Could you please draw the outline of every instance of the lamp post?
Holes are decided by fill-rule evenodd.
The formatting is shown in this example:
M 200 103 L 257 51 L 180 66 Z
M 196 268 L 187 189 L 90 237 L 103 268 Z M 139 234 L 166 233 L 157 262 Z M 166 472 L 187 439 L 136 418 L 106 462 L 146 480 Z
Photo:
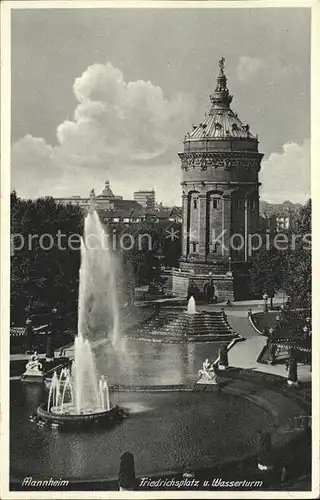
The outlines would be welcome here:
M 267 313 L 268 311 L 268 298 L 269 298 L 267 293 L 264 293 L 263 297 L 262 297 L 264 301 L 264 312 Z
M 58 324 L 58 318 L 57 316 L 58 312 L 57 308 L 54 307 L 51 312 L 51 319 L 49 327 L 47 334 L 46 343 L 46 361 L 51 363 L 54 359 L 54 340 L 57 334 Z
M 288 369 L 288 373 L 287 384 L 290 386 L 297 387 L 298 385 L 298 367 L 296 358 L 292 355 L 291 354 L 289 361 Z
M 31 319 L 27 318 L 26 321 L 25 335 L 26 337 L 26 352 L 32 351 L 33 346 L 34 342 L 34 334 L 33 330 L 32 323 Z
M 275 329 L 272 327 L 269 328 L 268 340 L 269 350 L 269 355 L 270 363 L 272 366 L 275 362 L 276 358 L 277 345 L 272 342 L 275 340 Z

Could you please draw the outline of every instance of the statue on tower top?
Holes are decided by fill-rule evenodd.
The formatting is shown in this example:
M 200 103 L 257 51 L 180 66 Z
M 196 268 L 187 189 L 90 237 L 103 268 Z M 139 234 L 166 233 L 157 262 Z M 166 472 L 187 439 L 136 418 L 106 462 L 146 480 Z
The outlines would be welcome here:
M 226 58 L 222 57 L 221 58 L 219 61 L 219 66 L 222 73 L 225 67 L 225 59 Z

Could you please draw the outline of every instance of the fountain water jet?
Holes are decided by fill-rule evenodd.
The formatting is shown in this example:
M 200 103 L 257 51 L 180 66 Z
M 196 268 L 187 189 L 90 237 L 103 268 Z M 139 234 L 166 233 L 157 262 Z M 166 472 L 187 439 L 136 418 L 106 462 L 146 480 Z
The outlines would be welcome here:
M 193 296 L 192 295 L 189 299 L 187 309 L 187 313 L 190 314 L 195 314 L 196 312 L 196 307 L 195 300 Z
M 85 382 L 82 374 L 87 374 L 85 369 L 82 373 L 74 362 L 71 372 L 70 369 L 63 369 L 59 377 L 55 371 L 51 382 L 47 406 L 47 412 L 62 414 L 81 415 L 98 413 L 110 411 L 110 400 L 108 384 L 104 376 L 101 376 L 97 384 L 97 379 L 91 377 Z M 82 349 L 81 343 L 84 347 L 83 354 L 88 355 L 87 346 L 90 344 L 86 341 L 82 342 L 81 337 L 76 340 L 79 345 L 78 349 Z M 83 362 L 83 356 L 77 358 L 77 362 Z M 81 377 L 77 377 L 77 373 L 81 373 Z M 88 366 L 92 365 L 90 360 Z
M 110 405 L 109 390 L 107 382 L 103 376 L 102 375 L 99 381 L 99 400 L 101 401 L 101 405 L 108 411 L 110 410 Z
M 119 341 L 119 305 L 117 293 L 116 272 L 117 267 L 115 259 L 108 245 L 108 239 L 96 211 L 91 209 L 85 219 L 84 237 L 81 241 L 81 264 L 79 274 L 78 333 L 74 343 L 74 359 L 71 370 L 67 368 L 62 369 L 59 376 L 54 372 L 50 386 L 48 401 L 46 407 L 40 406 L 37 412 L 39 418 L 57 424 L 77 422 L 89 423 L 104 420 L 114 421 L 122 413 L 118 407 L 111 408 L 108 384 L 104 376 L 98 377 L 91 345 L 88 338 L 92 332 L 99 331 L 107 332 L 111 330 L 112 343 L 116 348 Z
M 117 284 L 117 280 L 118 264 L 115 256 L 110 247 L 109 238 L 102 225 L 96 210 L 90 210 L 85 219 L 84 230 L 84 236 L 81 242 L 81 265 L 79 275 L 78 329 L 78 335 L 82 335 L 86 338 L 90 337 L 94 332 L 110 332 L 113 345 L 117 347 L 120 340 L 120 311 Z

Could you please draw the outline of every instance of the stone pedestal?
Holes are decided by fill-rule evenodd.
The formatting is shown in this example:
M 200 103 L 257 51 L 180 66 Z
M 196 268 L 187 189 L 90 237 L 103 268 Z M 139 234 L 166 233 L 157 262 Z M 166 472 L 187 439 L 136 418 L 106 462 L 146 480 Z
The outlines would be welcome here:
M 197 384 L 212 385 L 218 385 L 218 381 L 216 376 L 214 379 L 206 379 L 202 378 L 197 381 Z
M 120 463 L 119 478 L 119 491 L 134 491 L 136 488 L 136 478 L 134 462 L 134 455 L 130 452 L 125 452 L 121 457 Z
M 51 333 L 49 333 L 47 334 L 46 345 L 46 360 L 47 362 L 51 362 L 54 361 L 54 352 L 53 341 Z
M 187 298 L 188 288 L 192 281 L 201 293 L 205 294 L 205 287 L 208 283 L 212 282 L 215 289 L 215 293 L 217 297 L 218 301 L 222 302 L 228 300 L 234 301 L 234 295 L 233 291 L 234 287 L 234 281 L 232 273 L 220 274 L 209 274 L 209 272 L 198 274 L 191 272 L 192 268 L 190 271 L 182 271 L 172 270 L 172 278 L 173 294 L 182 298 Z
M 227 369 L 229 365 L 228 358 L 228 353 L 227 346 L 225 345 L 220 349 L 219 350 L 219 355 L 218 368 L 223 371 Z

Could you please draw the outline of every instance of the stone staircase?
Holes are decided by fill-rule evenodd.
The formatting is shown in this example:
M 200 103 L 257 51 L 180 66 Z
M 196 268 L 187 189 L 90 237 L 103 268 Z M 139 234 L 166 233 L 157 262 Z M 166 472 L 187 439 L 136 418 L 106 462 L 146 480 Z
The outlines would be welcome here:
M 217 337 L 217 339 L 230 340 L 238 336 L 230 326 L 224 314 L 219 311 L 207 312 L 201 311 L 194 314 L 189 314 L 185 311 L 177 309 L 161 308 L 152 318 L 140 325 L 136 326 L 133 336 L 142 338 L 147 336 L 162 337 L 201 337 L 206 338 L 213 337 Z

